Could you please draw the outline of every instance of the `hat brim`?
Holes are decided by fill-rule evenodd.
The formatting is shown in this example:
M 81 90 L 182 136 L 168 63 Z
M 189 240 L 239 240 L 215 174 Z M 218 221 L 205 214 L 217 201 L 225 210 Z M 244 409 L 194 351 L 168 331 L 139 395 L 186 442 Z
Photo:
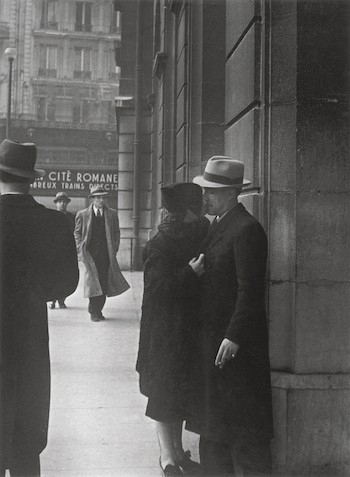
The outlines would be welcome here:
M 71 202 L 71 199 L 66 197 L 61 197 L 54 199 L 54 203 L 57 203 L 59 201 L 64 201 L 68 203 Z
M 251 184 L 251 182 L 245 179 L 243 179 L 243 183 L 239 184 L 231 185 L 223 184 L 216 182 L 212 182 L 207 180 L 202 177 L 204 176 L 195 176 L 192 182 L 202 187 L 213 188 L 232 188 L 245 187 Z
M 45 176 L 46 172 L 47 171 L 39 169 L 35 169 L 32 171 L 27 171 L 20 169 L 9 167 L 5 165 L 0 165 L 0 171 L 2 171 L 13 175 L 16 176 L 33 179 L 38 178 Z
M 108 194 L 108 192 L 101 192 L 99 193 L 90 194 L 89 196 L 90 198 L 94 197 L 103 196 L 107 196 Z

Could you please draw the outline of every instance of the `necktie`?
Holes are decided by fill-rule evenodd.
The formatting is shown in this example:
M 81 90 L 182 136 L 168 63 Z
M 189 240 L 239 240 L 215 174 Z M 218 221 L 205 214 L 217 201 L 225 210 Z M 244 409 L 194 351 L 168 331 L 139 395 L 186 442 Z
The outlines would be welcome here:
M 97 218 L 100 219 L 102 218 L 101 212 L 98 208 L 97 213 Z

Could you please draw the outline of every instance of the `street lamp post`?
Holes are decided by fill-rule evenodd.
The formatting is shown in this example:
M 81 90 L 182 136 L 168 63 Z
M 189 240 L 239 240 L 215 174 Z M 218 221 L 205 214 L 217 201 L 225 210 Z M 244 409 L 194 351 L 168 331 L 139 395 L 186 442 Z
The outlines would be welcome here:
M 11 121 L 11 100 L 12 78 L 12 72 L 13 62 L 17 55 L 17 51 L 16 48 L 12 48 L 10 47 L 5 49 L 5 56 L 6 56 L 9 62 L 9 69 L 8 90 L 7 112 L 6 129 L 6 138 L 8 138 L 10 133 Z

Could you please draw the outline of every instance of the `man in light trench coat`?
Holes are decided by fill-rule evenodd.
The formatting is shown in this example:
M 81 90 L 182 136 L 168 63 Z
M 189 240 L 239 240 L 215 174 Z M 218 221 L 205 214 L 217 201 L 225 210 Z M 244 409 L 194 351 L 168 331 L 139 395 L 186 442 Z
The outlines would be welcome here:
M 92 204 L 87 208 L 78 212 L 76 218 L 74 234 L 79 258 L 85 265 L 85 278 L 84 295 L 89 298 L 89 305 L 88 309 L 92 321 L 97 322 L 101 321 L 105 319 L 102 312 L 107 296 L 115 296 L 121 294 L 129 289 L 129 285 L 121 273 L 116 257 L 119 248 L 120 238 L 120 233 L 118 216 L 116 210 L 108 207 L 105 202 L 108 194 L 101 185 L 92 188 L 89 197 L 92 198 Z
M 267 249 L 267 238 L 262 226 L 237 200 L 244 184 L 244 163 L 225 156 L 215 156 L 208 160 L 203 176 L 197 176 L 192 180 L 203 188 L 207 214 L 217 216 L 199 250 L 199 257 L 195 263 L 189 263 L 201 277 L 201 306 L 197 345 L 190 367 L 189 390 L 190 416 L 187 423 L 188 429 L 200 434 L 200 459 L 207 476 L 225 475 L 246 476 L 269 475 L 271 470 L 270 441 L 272 437 L 272 414 L 267 325 L 264 296 Z

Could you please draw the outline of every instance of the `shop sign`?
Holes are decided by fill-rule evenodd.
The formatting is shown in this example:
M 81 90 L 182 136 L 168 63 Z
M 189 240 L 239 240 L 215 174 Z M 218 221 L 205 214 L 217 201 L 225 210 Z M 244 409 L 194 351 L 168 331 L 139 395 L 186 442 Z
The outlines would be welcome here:
M 54 195 L 60 191 L 64 191 L 71 196 L 87 196 L 91 188 L 97 185 L 103 185 L 106 191 L 116 193 L 118 189 L 118 174 L 115 169 L 110 169 L 106 168 L 102 169 L 92 169 L 58 168 L 42 166 L 38 167 L 47 171 L 45 176 L 36 180 L 32 185 L 32 195 Z

